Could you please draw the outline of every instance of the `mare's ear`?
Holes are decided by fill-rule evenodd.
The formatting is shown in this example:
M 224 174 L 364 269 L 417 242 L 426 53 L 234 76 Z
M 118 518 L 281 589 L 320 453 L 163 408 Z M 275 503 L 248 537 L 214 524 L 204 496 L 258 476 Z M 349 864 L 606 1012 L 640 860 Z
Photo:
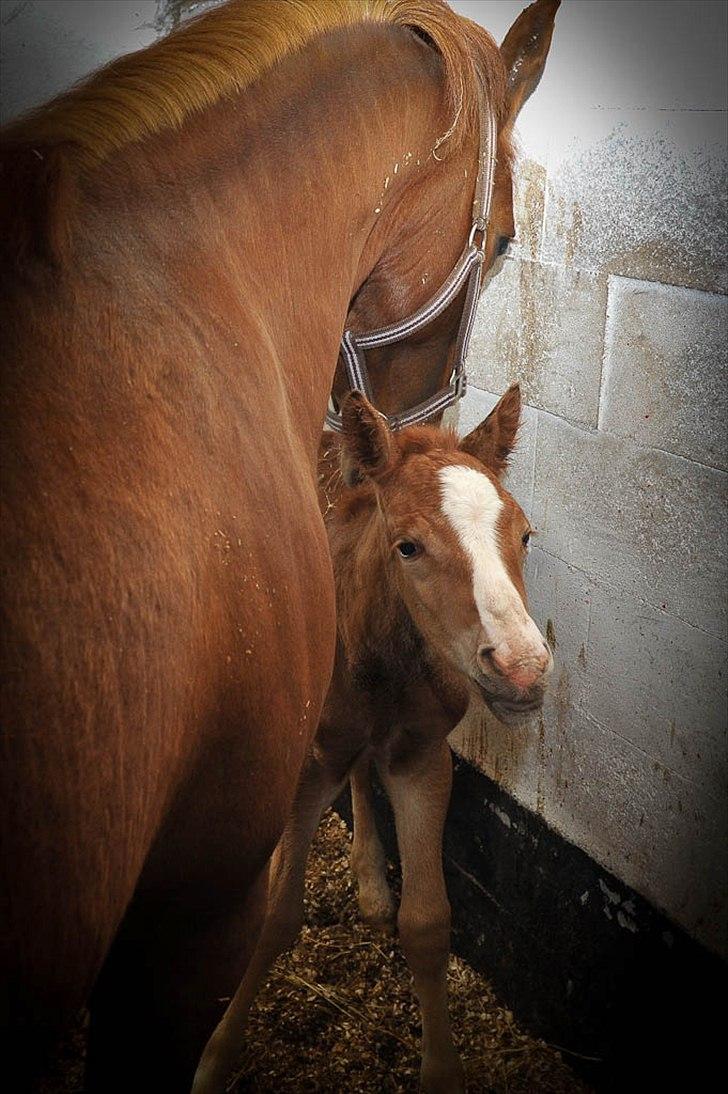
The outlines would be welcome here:
M 522 12 L 508 32 L 500 47 L 500 52 L 506 68 L 508 96 L 508 124 L 512 125 L 524 104 L 538 85 L 544 69 L 552 38 L 555 16 L 561 0 L 537 0 Z
M 521 398 L 519 384 L 515 383 L 509 387 L 489 415 L 460 442 L 459 448 L 478 459 L 497 475 L 501 476 L 507 465 L 508 459 L 515 446 L 521 415 Z
M 352 391 L 346 397 L 341 407 L 342 427 L 342 449 L 341 462 L 343 478 L 347 486 L 352 486 L 368 477 L 376 478 L 384 473 L 391 465 L 394 453 L 394 447 L 391 433 L 385 420 L 360 392 Z

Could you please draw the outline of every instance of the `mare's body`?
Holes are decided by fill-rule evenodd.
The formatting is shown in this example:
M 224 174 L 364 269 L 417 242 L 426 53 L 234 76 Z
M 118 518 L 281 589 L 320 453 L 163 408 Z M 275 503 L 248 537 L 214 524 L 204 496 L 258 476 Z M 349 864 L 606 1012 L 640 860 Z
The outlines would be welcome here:
M 329 681 L 334 652 L 334 588 L 316 490 L 316 453 L 340 335 L 352 300 L 369 321 L 384 322 L 416 307 L 449 271 L 466 238 L 477 152 L 472 113 L 464 109 L 449 151 L 431 156 L 435 141 L 451 125 L 455 83 L 472 105 L 475 64 L 483 70 L 505 137 L 510 121 L 503 91 L 505 68 L 487 35 L 462 35 L 460 21 L 425 2 L 421 21 L 444 20 L 452 44 L 450 100 L 443 96 L 443 67 L 435 50 L 407 28 L 407 0 L 389 22 L 366 23 L 368 4 L 231 5 L 111 70 L 7 134 L 2 153 L 5 230 L 0 266 L 3 315 L 3 872 L 3 1022 L 10 1021 L 20 1065 L 28 1074 L 42 1044 L 93 994 L 90 1084 L 101 1089 L 182 1089 L 216 1009 L 244 968 L 260 922 L 267 860 L 282 829 Z M 432 345 L 448 347 L 458 318 L 447 313 L 417 347 L 382 357 L 372 372 L 376 389 L 386 368 L 406 369 L 406 397 L 431 393 Z M 500 224 L 510 234 L 510 178 L 503 167 Z M 396 383 L 382 393 L 390 405 L 399 399 Z M 495 225 L 486 245 L 492 259 L 499 231 Z M 408 170 L 391 170 L 411 150 Z M 448 369 L 439 357 L 436 388 Z

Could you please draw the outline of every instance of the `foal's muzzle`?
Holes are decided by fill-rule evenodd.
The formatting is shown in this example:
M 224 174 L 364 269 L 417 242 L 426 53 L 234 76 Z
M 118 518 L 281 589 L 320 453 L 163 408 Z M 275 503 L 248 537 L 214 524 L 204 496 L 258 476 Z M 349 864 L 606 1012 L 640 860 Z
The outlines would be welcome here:
M 552 671 L 553 661 L 550 655 L 548 661 L 539 677 L 526 688 L 519 688 L 510 681 L 502 677 L 487 675 L 480 671 L 473 678 L 484 701 L 498 719 L 506 724 L 517 724 L 542 707 L 548 681 Z

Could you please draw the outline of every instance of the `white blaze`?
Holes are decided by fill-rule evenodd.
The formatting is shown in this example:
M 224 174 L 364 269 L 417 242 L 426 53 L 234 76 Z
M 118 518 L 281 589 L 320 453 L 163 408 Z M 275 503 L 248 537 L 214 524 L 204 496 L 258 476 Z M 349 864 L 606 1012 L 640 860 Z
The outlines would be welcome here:
M 439 473 L 442 491 L 442 510 L 456 532 L 462 547 L 472 562 L 474 599 L 487 640 L 495 646 L 504 645 L 524 652 L 535 644 L 539 650 L 542 645 L 541 637 L 503 563 L 498 538 L 497 523 L 503 504 L 494 485 L 486 475 L 468 466 L 454 465 L 441 469 Z

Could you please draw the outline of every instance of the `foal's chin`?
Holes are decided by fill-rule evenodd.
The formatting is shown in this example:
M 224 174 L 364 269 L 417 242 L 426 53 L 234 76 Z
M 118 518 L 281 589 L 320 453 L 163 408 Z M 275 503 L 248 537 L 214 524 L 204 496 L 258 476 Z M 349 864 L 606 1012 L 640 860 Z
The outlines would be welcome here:
M 537 713 L 542 709 L 545 692 L 545 685 L 538 685 L 527 693 L 513 694 L 498 693 L 488 687 L 487 683 L 477 679 L 473 681 L 476 686 L 479 697 L 500 722 L 510 727 L 524 727 L 530 724 Z

